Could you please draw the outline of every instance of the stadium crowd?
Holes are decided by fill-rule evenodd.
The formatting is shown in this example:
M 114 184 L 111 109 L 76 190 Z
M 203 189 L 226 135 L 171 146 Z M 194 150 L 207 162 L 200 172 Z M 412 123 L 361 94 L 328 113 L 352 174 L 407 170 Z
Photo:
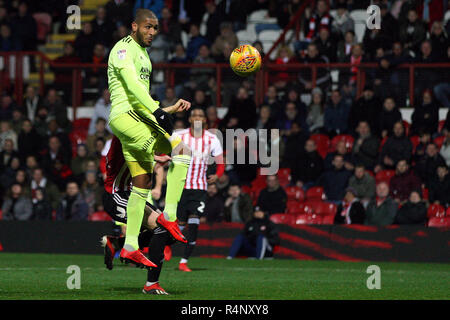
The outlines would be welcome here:
M 444 19 L 450 3 L 442 0 L 420 1 L 416 0 L 372 1 L 381 7 L 381 29 L 366 30 L 362 42 L 357 44 L 354 22 L 349 14 L 350 10 L 367 8 L 371 1 L 319 1 L 302 16 L 303 38 L 291 45 L 282 45 L 272 62 L 276 64 L 298 63 L 347 62 L 356 65 L 366 62 L 375 62 L 379 67 L 368 70 L 366 83 L 360 97 L 356 97 L 357 67 L 340 71 L 337 86 L 332 86 L 330 71 L 325 68 L 317 68 L 316 87 L 312 87 L 312 75 L 309 68 L 293 72 L 287 70 L 272 72 L 263 104 L 255 105 L 253 79 L 240 79 L 229 70 L 222 72 L 223 105 L 229 110 L 221 120 L 215 105 L 215 72 L 211 69 L 180 69 L 175 72 L 175 87 L 160 87 L 153 93 L 163 106 L 172 104 L 177 98 L 183 98 L 206 110 L 208 128 L 223 130 L 239 128 L 280 129 L 280 165 L 282 174 L 264 177 L 259 175 L 258 165 L 228 164 L 224 175 L 214 184 L 208 186 L 207 219 L 211 223 L 219 221 L 247 222 L 251 218 L 256 205 L 269 215 L 299 213 L 301 205 L 314 190 L 320 193 L 319 200 L 336 205 L 337 213 L 332 223 L 363 223 L 372 225 L 409 224 L 427 224 L 427 212 L 434 206 L 450 207 L 450 112 L 445 121 L 439 119 L 439 108 L 449 108 L 450 89 L 449 72 L 428 68 L 416 69 L 414 109 L 410 124 L 403 119 L 399 107 L 408 107 L 408 72 L 396 67 L 403 63 L 419 63 L 450 62 L 449 34 L 450 26 Z M 45 96 L 40 96 L 33 85 L 26 86 L 23 104 L 18 105 L 11 92 L 2 92 L 0 104 L 0 181 L 2 218 L 20 220 L 41 219 L 86 220 L 103 211 L 101 200 L 104 175 L 104 148 L 111 136 L 107 123 L 110 101 L 104 69 L 86 70 L 83 85 L 97 88 L 100 92 L 84 143 L 76 144 L 74 124 L 66 117 L 71 88 L 71 77 L 61 69 L 55 69 L 55 85 L 47 88 Z M 128 34 L 133 14 L 137 7 L 145 7 L 154 11 L 159 18 L 160 34 L 155 40 L 150 51 L 151 62 L 194 63 L 227 62 L 232 49 L 239 43 L 236 33 L 245 27 L 247 16 L 257 10 L 266 9 L 271 17 L 277 18 L 279 28 L 284 28 L 302 2 L 297 0 L 205 1 L 201 8 L 192 1 L 129 1 L 109 0 L 104 7 L 99 7 L 93 20 L 84 23 L 74 42 L 66 42 L 64 54 L 55 60 L 62 63 L 106 63 L 109 50 L 117 40 Z M 55 22 L 65 22 L 65 7 L 78 1 L 0 1 L 0 51 L 36 50 L 38 44 L 32 12 L 48 12 Z M 180 114 L 174 119 L 176 128 L 187 128 L 187 114 Z M 249 154 L 248 145 L 237 139 L 233 148 L 244 150 Z M 188 34 L 187 47 L 182 44 L 182 30 Z M 156 200 L 163 199 L 164 189 L 155 191 Z M 300 97 L 306 93 L 312 98 L 307 105 Z M 264 55 L 262 44 L 255 41 L 254 45 Z M 331 8 L 337 12 L 333 18 L 330 14 Z M 60 32 L 64 32 L 65 23 L 61 23 Z

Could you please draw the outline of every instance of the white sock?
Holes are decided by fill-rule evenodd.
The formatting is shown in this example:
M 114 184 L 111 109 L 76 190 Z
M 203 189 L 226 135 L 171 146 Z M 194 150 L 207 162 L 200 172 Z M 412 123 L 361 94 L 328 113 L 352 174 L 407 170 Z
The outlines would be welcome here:
M 147 281 L 146 284 L 146 286 L 151 286 L 159 282 L 151 282 Z
M 187 259 L 183 258 L 182 258 L 180 262 L 180 264 L 182 263 L 186 263 L 189 261 Z

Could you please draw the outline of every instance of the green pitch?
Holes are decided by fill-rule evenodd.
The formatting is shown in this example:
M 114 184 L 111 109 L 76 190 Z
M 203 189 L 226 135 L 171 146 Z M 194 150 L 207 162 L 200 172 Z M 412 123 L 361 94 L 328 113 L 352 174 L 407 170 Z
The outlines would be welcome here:
M 450 299 L 450 266 L 446 264 L 390 263 L 351 263 L 328 261 L 268 260 L 263 261 L 242 259 L 227 260 L 221 259 L 192 258 L 189 264 L 194 272 L 184 273 L 176 270 L 179 258 L 173 257 L 171 261 L 165 263 L 159 283 L 172 295 L 166 296 L 143 295 L 141 291 L 146 279 L 146 271 L 122 264 L 115 258 L 115 268 L 111 271 L 105 269 L 101 255 L 65 255 L 0 253 L 0 299 L 165 299 L 197 299 L 201 300 L 218 299 L 282 299 Z M 367 267 L 372 264 L 379 265 L 381 272 L 381 290 L 368 290 L 366 283 L 371 274 L 366 273 Z M 69 265 L 78 265 L 81 271 L 80 289 L 68 290 L 67 280 L 72 274 L 66 273 Z

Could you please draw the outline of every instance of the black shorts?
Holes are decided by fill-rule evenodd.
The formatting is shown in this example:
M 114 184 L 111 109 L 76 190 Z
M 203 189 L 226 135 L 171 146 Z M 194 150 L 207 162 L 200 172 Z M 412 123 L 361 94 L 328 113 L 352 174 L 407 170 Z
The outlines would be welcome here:
M 127 219 L 126 210 L 128 199 L 130 195 L 130 191 L 120 191 L 122 192 L 117 192 L 113 194 L 107 193 L 109 192 L 104 192 L 103 197 L 103 203 L 104 209 L 111 218 L 115 221 L 121 222 L 127 224 Z M 147 201 L 146 205 L 156 211 L 157 209 L 149 203 Z
M 204 211 L 207 196 L 207 192 L 204 190 L 184 189 L 179 203 L 177 209 L 177 219 L 182 222 L 186 222 L 191 214 L 200 217 L 206 216 Z

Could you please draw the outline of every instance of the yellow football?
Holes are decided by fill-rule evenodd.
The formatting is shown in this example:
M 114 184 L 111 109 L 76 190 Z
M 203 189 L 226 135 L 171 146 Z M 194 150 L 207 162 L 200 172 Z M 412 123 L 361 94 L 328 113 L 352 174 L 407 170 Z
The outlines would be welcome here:
M 248 45 L 241 45 L 233 50 L 230 57 L 230 65 L 232 69 L 236 74 L 240 76 L 245 77 L 249 76 L 255 73 L 260 69 L 261 65 L 261 58 L 260 54 L 257 49 L 252 46 Z

